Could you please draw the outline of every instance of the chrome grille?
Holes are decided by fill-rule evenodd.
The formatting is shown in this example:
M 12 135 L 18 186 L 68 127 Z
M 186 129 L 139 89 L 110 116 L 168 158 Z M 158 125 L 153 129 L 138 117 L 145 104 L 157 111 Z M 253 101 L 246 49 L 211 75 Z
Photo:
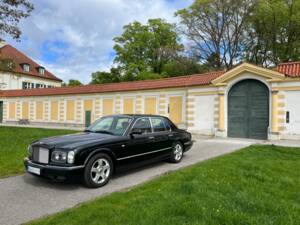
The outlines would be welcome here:
M 33 147 L 33 151 L 32 160 L 35 162 L 46 164 L 49 163 L 49 150 L 45 148 L 41 147 Z

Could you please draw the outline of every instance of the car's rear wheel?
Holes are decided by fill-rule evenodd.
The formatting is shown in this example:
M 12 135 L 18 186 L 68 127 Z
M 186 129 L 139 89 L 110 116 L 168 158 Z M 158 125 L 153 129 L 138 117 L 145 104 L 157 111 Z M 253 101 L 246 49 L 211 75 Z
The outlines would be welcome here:
M 171 155 L 170 162 L 175 163 L 179 163 L 181 160 L 183 156 L 183 147 L 181 143 L 179 142 L 175 142 L 172 147 L 172 151 Z
M 100 153 L 92 157 L 88 162 L 85 168 L 84 173 L 84 184 L 88 187 L 92 188 L 96 188 L 101 187 L 108 183 L 112 174 L 113 170 L 113 163 L 111 159 L 108 155 Z

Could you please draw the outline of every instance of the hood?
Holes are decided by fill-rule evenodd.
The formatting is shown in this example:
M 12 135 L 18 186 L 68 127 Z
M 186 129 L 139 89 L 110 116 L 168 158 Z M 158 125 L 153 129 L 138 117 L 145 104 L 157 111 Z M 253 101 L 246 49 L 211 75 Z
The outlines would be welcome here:
M 85 132 L 83 133 L 73 134 L 53 137 L 41 139 L 38 141 L 33 143 L 33 144 L 44 145 L 48 146 L 51 148 L 55 147 L 56 148 L 60 148 L 65 149 L 63 148 L 69 149 L 73 149 L 82 146 L 87 146 L 95 144 L 103 143 L 109 140 L 116 138 L 114 135 L 98 133 Z

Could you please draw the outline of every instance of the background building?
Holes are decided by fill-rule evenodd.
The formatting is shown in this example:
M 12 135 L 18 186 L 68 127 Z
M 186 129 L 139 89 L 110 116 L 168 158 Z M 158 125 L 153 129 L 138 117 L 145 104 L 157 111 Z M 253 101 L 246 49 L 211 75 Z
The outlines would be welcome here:
M 173 120 L 177 125 L 190 131 L 195 134 L 229 137 L 263 139 L 287 139 L 300 138 L 300 62 L 280 64 L 275 71 L 244 63 L 226 72 L 224 71 L 154 80 L 126 82 L 109 84 L 43 89 L 19 90 L 9 90 L 0 92 L 0 102 L 3 106 L 3 115 L 0 121 L 7 124 L 16 124 L 21 119 L 29 120 L 31 125 L 74 127 L 84 127 L 102 116 L 113 114 L 157 114 L 167 116 Z
M 4 42 L 0 42 L 0 90 L 23 89 L 41 88 L 56 87 L 61 87 L 62 80 L 58 78 L 42 66 L 38 64 L 31 59 L 27 56 L 10 45 Z

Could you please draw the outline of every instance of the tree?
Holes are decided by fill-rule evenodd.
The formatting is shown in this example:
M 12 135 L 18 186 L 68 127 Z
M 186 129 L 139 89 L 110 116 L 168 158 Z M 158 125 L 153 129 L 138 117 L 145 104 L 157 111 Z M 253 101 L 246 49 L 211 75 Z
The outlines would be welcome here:
M 216 66 L 215 67 L 219 69 L 225 66 L 228 70 L 236 63 L 242 60 L 244 49 L 245 34 L 247 29 L 249 16 L 252 12 L 257 0 L 195 0 L 195 2 L 188 8 L 177 11 L 175 15 L 180 18 L 181 30 L 184 35 L 189 39 L 192 44 L 192 48 L 196 50 L 201 61 L 205 63 L 212 60 Z
M 79 80 L 71 79 L 67 82 L 69 83 L 63 83 L 62 86 L 68 86 L 73 87 L 82 85 L 82 84 Z
M 178 76 L 195 74 L 200 73 L 206 72 L 210 69 L 209 68 L 207 65 L 203 65 L 199 64 L 195 58 L 181 57 L 183 56 L 179 57 L 175 60 L 171 61 L 164 65 L 163 70 L 163 74 L 164 74 L 168 77 Z
M 8 58 L 3 58 L 1 55 L 1 50 L 0 52 L 0 71 L 7 71 L 9 72 L 14 70 L 15 68 L 15 64 L 12 59 Z
M 161 19 L 150 19 L 146 25 L 144 25 L 139 22 L 134 22 L 124 26 L 124 31 L 121 36 L 114 38 L 115 43 L 114 48 L 116 52 L 115 62 L 119 65 L 124 75 L 124 78 L 128 80 L 133 80 L 142 72 L 152 72 L 156 74 L 161 74 L 163 66 L 176 56 L 183 50 L 183 46 L 179 43 L 178 36 L 175 30 L 175 26 L 166 22 Z
M 26 0 L 2 0 L 0 3 L 0 40 L 3 40 L 3 36 L 8 35 L 15 39 L 19 39 L 20 35 L 21 35 L 21 31 L 18 26 L 18 24 L 22 18 L 25 18 L 29 16 L 31 11 L 34 9 L 33 4 Z
M 294 61 L 300 60 L 300 0 L 261 0 L 259 2 L 250 18 L 251 29 L 249 31 L 249 37 L 247 47 L 246 58 L 253 63 L 265 66 L 273 66 L 281 62 Z
M 120 82 L 121 80 L 120 76 L 120 72 L 119 68 L 111 68 L 110 72 L 100 71 L 92 73 L 92 82 L 91 80 L 90 84 L 98 84 L 109 83 L 113 83 Z

